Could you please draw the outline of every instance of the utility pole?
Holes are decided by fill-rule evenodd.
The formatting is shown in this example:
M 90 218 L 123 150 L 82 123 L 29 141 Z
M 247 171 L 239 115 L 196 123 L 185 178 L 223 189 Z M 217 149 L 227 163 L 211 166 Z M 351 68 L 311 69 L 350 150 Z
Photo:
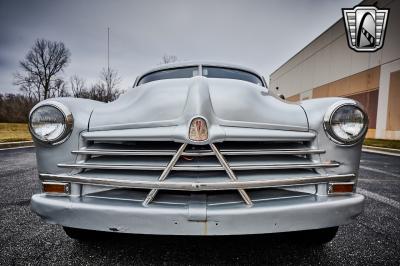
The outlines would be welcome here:
M 108 27 L 107 30 L 107 71 L 105 79 L 106 79 L 106 89 L 108 101 L 109 103 L 111 96 L 111 76 L 109 60 L 109 49 L 110 31 L 110 27 Z
M 109 58 L 109 41 L 110 37 L 109 39 L 110 32 L 110 28 L 108 26 L 107 39 L 107 68 L 108 72 L 110 71 Z

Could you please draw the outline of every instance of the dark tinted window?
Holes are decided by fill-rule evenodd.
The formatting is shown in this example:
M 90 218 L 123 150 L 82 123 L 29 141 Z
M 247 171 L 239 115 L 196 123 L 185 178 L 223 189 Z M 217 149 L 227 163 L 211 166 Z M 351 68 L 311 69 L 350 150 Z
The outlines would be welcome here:
M 219 78 L 232 79 L 236 79 L 245 81 L 249 82 L 262 86 L 262 82 L 260 78 L 256 75 L 252 73 L 246 71 L 235 69 L 227 68 L 215 67 L 207 66 L 203 66 L 203 76 L 211 78 Z
M 199 75 L 198 74 L 198 66 L 192 66 L 194 67 L 189 67 L 170 69 L 162 70 L 150 73 L 141 78 L 137 85 L 139 85 L 154 81 L 166 79 L 188 78 Z

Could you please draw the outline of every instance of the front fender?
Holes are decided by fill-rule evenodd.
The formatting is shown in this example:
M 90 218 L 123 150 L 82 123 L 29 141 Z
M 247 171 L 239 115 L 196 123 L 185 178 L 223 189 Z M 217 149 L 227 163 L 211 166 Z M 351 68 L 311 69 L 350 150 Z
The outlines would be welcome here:
M 52 145 L 43 143 L 33 138 L 36 148 L 37 168 L 40 173 L 60 173 L 66 170 L 57 167 L 58 163 L 74 161 L 77 157 L 71 153 L 72 149 L 79 149 L 79 136 L 82 131 L 87 131 L 90 117 L 93 110 L 96 106 L 104 105 L 104 103 L 87 99 L 73 98 L 53 98 L 42 101 L 33 107 L 32 111 L 37 107 L 46 103 L 57 102 L 61 103 L 67 107 L 71 112 L 74 119 L 73 129 L 67 140 L 60 144 Z
M 360 139 L 360 141 L 352 145 L 342 145 L 334 143 L 328 136 L 323 126 L 324 115 L 330 106 L 339 101 L 346 100 L 356 102 L 362 109 L 362 105 L 352 99 L 337 97 L 330 97 L 328 98 L 321 98 L 302 101 L 300 104 L 307 114 L 310 130 L 316 132 L 317 137 L 316 141 L 318 146 L 326 150 L 326 153 L 320 155 L 322 161 L 336 160 L 341 163 L 340 167 L 332 168 L 328 168 L 324 171 L 329 174 L 343 174 L 354 173 L 357 175 L 360 161 L 362 145 L 364 138 Z

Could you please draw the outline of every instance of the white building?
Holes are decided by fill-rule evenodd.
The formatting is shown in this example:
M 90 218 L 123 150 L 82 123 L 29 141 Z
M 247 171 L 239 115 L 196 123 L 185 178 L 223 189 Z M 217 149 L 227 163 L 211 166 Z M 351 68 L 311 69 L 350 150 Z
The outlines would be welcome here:
M 361 102 L 368 112 L 370 121 L 367 137 L 387 139 L 400 139 L 400 0 L 381 0 L 375 1 L 365 0 L 360 5 L 372 5 L 376 3 L 377 8 L 390 8 L 384 44 L 383 48 L 375 52 L 354 52 L 348 46 L 344 22 L 342 18 L 324 32 L 270 75 L 269 88 L 274 89 L 279 88 L 278 92 L 286 96 L 287 100 L 298 101 L 313 98 L 333 96 L 342 96 L 355 99 Z

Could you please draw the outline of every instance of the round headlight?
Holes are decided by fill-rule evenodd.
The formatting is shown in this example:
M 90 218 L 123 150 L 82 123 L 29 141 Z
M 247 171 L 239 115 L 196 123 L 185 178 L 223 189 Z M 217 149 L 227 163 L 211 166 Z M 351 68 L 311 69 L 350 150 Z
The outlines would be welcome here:
M 337 103 L 330 107 L 325 115 L 324 120 L 324 126 L 325 130 L 330 138 L 335 142 L 341 144 L 345 144 L 349 145 L 355 143 L 363 137 L 367 131 L 368 127 L 368 119 L 367 115 L 357 103 L 353 101 L 342 101 Z
M 29 124 L 29 128 L 32 135 L 38 140 L 46 143 L 53 144 L 57 144 L 62 142 L 66 140 L 72 130 L 73 124 L 73 118 L 71 113 L 66 106 L 58 102 L 47 102 L 32 110 L 30 114 Z

